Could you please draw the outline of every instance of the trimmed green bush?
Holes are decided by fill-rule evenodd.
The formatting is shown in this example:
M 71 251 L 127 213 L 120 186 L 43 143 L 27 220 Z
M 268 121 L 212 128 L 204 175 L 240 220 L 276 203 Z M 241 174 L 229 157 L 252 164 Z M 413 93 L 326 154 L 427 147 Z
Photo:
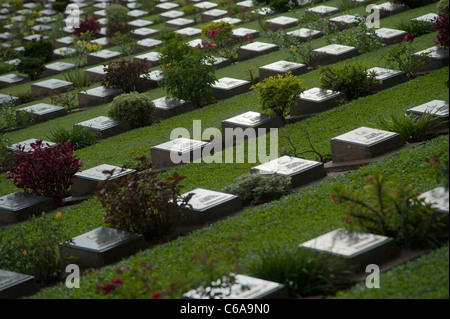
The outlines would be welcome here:
M 136 92 L 131 92 L 133 93 L 128 93 L 115 97 L 109 108 L 107 115 L 117 120 L 123 120 L 128 122 L 132 128 L 136 128 L 151 125 L 153 120 L 153 113 L 155 109 L 155 105 L 150 97 L 149 97 L 144 94 L 140 94 Z
M 289 177 L 274 175 L 276 174 L 270 174 L 248 173 L 249 174 L 244 174 L 235 179 L 235 180 L 232 184 L 228 185 L 222 189 L 223 192 L 236 195 L 245 203 L 258 204 L 278 199 L 282 196 L 290 193 L 291 182 Z

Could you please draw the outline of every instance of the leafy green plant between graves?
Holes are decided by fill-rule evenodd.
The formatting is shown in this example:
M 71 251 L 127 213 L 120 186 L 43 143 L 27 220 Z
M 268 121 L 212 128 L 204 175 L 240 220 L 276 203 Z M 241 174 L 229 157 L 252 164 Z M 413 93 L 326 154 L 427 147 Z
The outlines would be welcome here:
M 289 177 L 272 174 L 249 173 L 241 175 L 234 180 L 234 182 L 222 188 L 222 191 L 226 193 L 237 195 L 244 204 L 259 204 L 279 199 L 282 196 L 290 193 L 291 182 Z
M 347 205 L 351 215 L 346 217 L 346 224 L 355 229 L 394 238 L 401 247 L 432 247 L 438 244 L 438 233 L 443 230 L 444 225 L 430 203 L 426 203 L 424 198 L 419 198 L 420 192 L 406 182 L 400 184 L 391 181 L 385 176 L 378 172 L 363 180 L 364 185 L 362 189 L 357 190 L 352 186 L 346 187 L 338 185 L 330 195 L 333 203 Z
M 429 131 L 438 127 L 443 123 L 439 123 L 439 118 L 430 113 L 426 112 L 421 116 L 419 117 L 413 114 L 404 114 L 397 116 L 391 114 L 386 118 L 380 117 L 379 124 L 382 129 L 399 133 L 404 141 L 409 143 L 422 141 L 426 139 Z
M 244 268 L 250 274 L 255 277 L 271 281 L 277 282 L 284 285 L 291 296 L 298 297 L 304 297 L 318 295 L 332 294 L 339 288 L 344 266 L 343 261 L 326 254 L 322 254 L 303 249 L 294 248 L 265 243 L 264 247 L 254 255 Z
M 65 143 L 69 141 L 70 145 L 76 147 L 76 149 L 80 149 L 94 144 L 97 139 L 97 137 L 93 131 L 89 128 L 81 126 L 74 126 L 70 128 L 63 126 L 52 128 L 49 129 L 49 140 L 56 143 Z
M 153 113 L 155 109 L 155 105 L 149 96 L 135 92 L 130 93 L 126 93 L 115 97 L 107 112 L 108 116 L 114 119 L 127 121 L 133 128 L 141 127 L 151 125 L 153 118 Z
M 352 100 L 361 97 L 370 93 L 380 82 L 376 80 L 377 73 L 374 71 L 369 72 L 367 67 L 359 63 L 355 63 L 353 64 L 349 64 L 339 68 L 335 68 L 327 66 L 321 66 L 319 69 L 320 74 L 321 88 L 345 93 L 348 100 Z

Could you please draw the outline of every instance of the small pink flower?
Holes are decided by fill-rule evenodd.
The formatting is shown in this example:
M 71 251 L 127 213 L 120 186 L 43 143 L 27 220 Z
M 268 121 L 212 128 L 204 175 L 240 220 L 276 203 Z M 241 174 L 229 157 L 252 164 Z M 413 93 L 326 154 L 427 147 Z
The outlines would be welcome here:
M 157 292 L 153 294 L 150 299 L 157 299 L 161 297 L 162 295 L 162 293 L 158 292 Z
M 345 220 L 345 222 L 348 226 L 350 223 L 350 217 L 346 217 Z
M 403 41 L 407 42 L 409 41 L 413 42 L 414 38 L 415 37 L 411 34 L 409 33 L 404 37 Z

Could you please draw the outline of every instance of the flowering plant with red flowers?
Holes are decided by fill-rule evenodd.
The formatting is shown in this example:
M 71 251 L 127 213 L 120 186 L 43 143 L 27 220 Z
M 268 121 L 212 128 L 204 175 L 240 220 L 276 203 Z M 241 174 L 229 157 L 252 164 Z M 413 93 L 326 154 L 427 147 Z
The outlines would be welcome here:
M 345 223 L 349 228 L 394 238 L 398 245 L 402 247 L 411 247 L 432 246 L 437 244 L 437 234 L 445 227 L 440 217 L 430 203 L 426 203 L 424 199 L 420 197 L 420 192 L 405 182 L 400 184 L 387 180 L 385 176 L 377 173 L 363 180 L 363 186 L 357 189 L 352 186 L 341 186 L 335 187 L 334 192 L 329 195 L 334 204 L 346 205 L 350 214 L 345 217 Z
M 439 32 L 436 36 L 436 40 L 433 42 L 437 45 L 448 48 L 449 46 L 449 12 L 448 8 L 441 11 L 436 19 L 433 24 L 434 28 Z

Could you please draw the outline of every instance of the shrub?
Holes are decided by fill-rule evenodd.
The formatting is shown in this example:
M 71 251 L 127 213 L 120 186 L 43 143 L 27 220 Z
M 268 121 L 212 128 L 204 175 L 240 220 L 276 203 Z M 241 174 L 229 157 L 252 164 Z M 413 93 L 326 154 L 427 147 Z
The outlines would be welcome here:
M 116 32 L 111 40 L 111 44 L 119 46 L 119 50 L 123 56 L 127 57 L 129 58 L 137 44 L 137 40 L 132 38 L 127 32 L 127 34 L 123 34 L 119 32 Z
M 0 75 L 11 72 L 12 70 L 13 72 L 14 66 L 11 64 L 5 63 L 2 61 L 0 61 Z
M 449 9 L 449 0 L 440 0 L 437 5 L 437 12 L 441 12 L 445 9 Z
M 324 89 L 329 89 L 345 93 L 347 99 L 352 100 L 361 97 L 370 93 L 375 85 L 379 84 L 379 81 L 375 80 L 376 76 L 376 72 L 369 72 L 366 66 L 355 62 L 354 64 L 346 65 L 342 67 L 333 68 L 328 66 L 320 66 L 320 86 Z
M 131 92 L 136 91 L 140 92 L 144 90 L 143 84 L 145 79 L 141 78 L 141 75 L 144 75 L 150 72 L 147 65 L 145 58 L 144 60 L 123 60 L 115 61 L 111 62 L 104 67 L 105 73 L 101 84 L 109 88 L 113 88 L 122 90 L 127 93 Z
M 45 63 L 49 62 L 53 58 L 54 52 L 53 52 L 55 48 L 53 42 L 50 40 L 46 40 L 42 38 L 39 40 L 32 39 L 34 40 L 24 43 L 24 49 L 23 56 L 25 57 L 38 58 L 42 58 Z
M 18 65 L 18 71 L 29 76 L 31 80 L 35 80 L 39 78 L 42 73 L 46 68 L 45 67 L 45 62 L 43 58 L 27 57 L 26 58 L 25 56 L 20 59 L 20 63 Z
M 72 85 L 77 89 L 81 89 L 89 85 L 89 78 L 84 69 L 82 68 L 76 68 L 71 70 L 67 71 L 63 74 L 65 80 L 74 84 Z
M 67 109 L 67 111 L 70 111 L 77 108 L 78 106 L 78 94 L 76 90 L 73 90 L 63 93 L 50 96 L 51 103 L 55 105 L 61 106 Z
M 449 8 L 445 9 L 439 13 L 437 18 L 433 25 L 434 27 L 438 32 L 436 36 L 435 44 L 444 47 L 449 47 Z
M 190 196 L 181 199 L 181 191 L 183 187 L 179 184 L 185 177 L 179 175 L 175 172 L 172 176 L 162 179 L 158 177 L 156 172 L 152 171 L 145 171 L 140 174 L 130 174 L 119 180 L 106 181 L 102 186 L 101 190 L 97 192 L 99 198 L 102 205 L 106 210 L 104 218 L 106 224 L 111 227 L 132 232 L 145 234 L 144 235 L 147 240 L 158 239 L 166 235 L 170 235 L 183 219 L 181 209 L 185 207 L 190 199 Z
M 201 30 L 202 35 L 206 37 L 212 38 L 214 37 L 214 33 L 216 33 L 220 30 L 224 30 L 221 32 L 223 33 L 227 36 L 231 36 L 232 34 L 232 28 L 235 26 L 225 21 L 220 21 L 218 22 L 211 22 L 207 24 L 201 26 Z
M 423 198 L 419 198 L 420 192 L 407 183 L 398 183 L 390 181 L 379 172 L 363 180 L 363 188 L 356 189 L 352 186 L 336 186 L 330 197 L 334 203 L 351 204 L 347 207 L 351 214 L 344 219 L 349 227 L 376 234 L 392 237 L 402 247 L 417 247 L 432 246 L 438 243 L 438 234 L 442 227 L 440 219 L 430 203 L 426 203 Z
M 9 270 L 34 276 L 39 284 L 44 285 L 53 284 L 59 280 L 62 272 L 62 261 L 65 257 L 60 255 L 59 250 L 59 244 L 69 239 L 61 221 L 62 212 L 58 212 L 56 215 L 37 218 L 33 217 L 26 225 L 22 225 L 15 227 L 13 240 L 0 236 L 0 243 L 2 248 L 0 251 L 0 268 Z
M 151 98 L 146 95 L 137 93 L 138 92 L 131 92 L 133 93 L 123 94 L 114 98 L 113 102 L 112 102 L 108 111 L 108 116 L 113 118 L 117 120 L 123 120 L 128 122 L 132 128 L 136 128 L 150 125 L 152 122 L 152 116 L 155 109 L 155 106 Z
M 224 187 L 222 190 L 223 192 L 233 194 L 238 196 L 243 203 L 258 204 L 278 199 L 282 196 L 290 193 L 291 182 L 289 177 L 282 176 L 271 174 L 248 173 L 242 175 L 235 179 L 233 183 Z
M 186 43 L 179 37 L 174 37 L 167 42 L 160 50 L 161 56 L 159 60 L 162 70 L 162 83 L 169 95 L 179 99 L 187 100 L 193 103 L 194 107 L 201 107 L 207 104 L 211 101 L 211 86 L 217 80 L 214 74 L 213 60 L 210 55 L 205 54 L 202 50 L 197 50 Z
M 291 74 L 291 72 L 287 72 L 285 76 L 280 74 L 267 78 L 251 87 L 251 89 L 258 89 L 257 96 L 263 110 L 266 110 L 278 116 L 283 119 L 291 106 L 298 102 L 300 94 L 304 92 L 306 88 L 302 85 L 304 81 Z
M 433 116 L 431 113 L 425 113 L 419 117 L 413 114 L 396 116 L 392 114 L 387 118 L 380 118 L 379 121 L 381 128 L 390 131 L 399 133 L 403 140 L 404 141 L 410 143 L 422 141 L 426 139 L 428 131 L 433 129 L 437 127 L 441 123 L 437 123 L 438 117 Z
M 258 251 L 246 265 L 246 271 L 251 275 L 255 277 L 283 284 L 291 296 L 298 297 L 302 297 L 311 296 L 319 294 L 331 294 L 336 292 L 341 274 L 344 268 L 343 263 L 336 258 L 323 253 L 314 252 L 303 249 L 299 251 L 297 247 L 293 248 L 287 248 L 283 246 L 277 246 L 273 244 L 266 245 L 262 250 Z
M 116 20 L 120 22 L 124 23 L 128 22 L 129 18 L 128 17 L 128 13 L 129 9 L 124 6 L 119 4 L 111 4 L 105 9 L 106 13 L 106 18 L 108 22 L 108 23 L 112 22 Z
M 435 31 L 435 29 L 432 24 L 427 21 L 414 20 L 410 19 L 412 20 L 403 20 L 399 23 L 396 26 L 397 29 L 405 31 L 411 34 L 415 37 L 431 33 Z
M 31 144 L 31 150 L 27 152 L 23 151 L 24 147 L 20 148 L 16 155 L 17 161 L 17 167 L 11 170 L 10 175 L 6 178 L 12 179 L 15 186 L 22 189 L 26 192 L 30 192 L 42 196 L 48 197 L 53 199 L 57 205 L 61 205 L 68 189 L 71 185 L 73 176 L 80 168 L 82 164 L 74 153 L 74 147 L 70 146 L 70 142 L 60 143 L 53 146 L 45 147 L 41 139 L 36 142 Z
M 58 0 L 52 3 L 52 8 L 56 11 L 62 13 L 64 13 L 67 7 L 71 2 L 70 0 Z
M 49 138 L 51 142 L 59 143 L 57 142 L 64 143 L 69 142 L 72 147 L 75 147 L 75 149 L 80 149 L 91 145 L 95 142 L 97 138 L 95 134 L 92 130 L 86 127 L 78 126 L 68 127 L 61 126 L 57 127 L 53 127 L 49 128 L 50 134 Z
M 8 148 L 12 143 L 10 139 L 6 137 L 5 136 L 4 134 L 0 133 L 0 173 L 5 172 L 11 168 L 14 164 L 14 159 L 15 159 L 14 155 Z
M 84 33 L 89 32 L 95 37 L 97 37 L 101 28 L 101 27 L 97 20 L 93 17 L 87 18 L 87 15 L 84 20 L 80 20 L 80 24 L 79 27 L 74 29 L 74 33 L 76 36 L 80 36 L 82 34 L 86 34 Z

